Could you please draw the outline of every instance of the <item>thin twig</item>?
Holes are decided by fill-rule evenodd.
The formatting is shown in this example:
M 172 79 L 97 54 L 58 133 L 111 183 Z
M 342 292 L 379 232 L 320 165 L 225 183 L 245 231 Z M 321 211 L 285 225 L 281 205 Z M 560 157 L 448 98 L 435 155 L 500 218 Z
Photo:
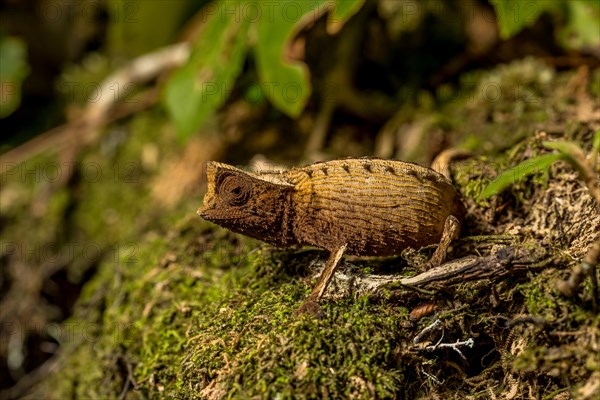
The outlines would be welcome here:
M 422 373 L 424 374 L 431 379 L 436 383 L 439 385 L 443 384 L 444 382 L 444 380 L 440 381 L 438 378 L 431 374 L 430 374 L 423 370 Z
M 474 345 L 474 338 L 470 338 L 462 342 L 458 340 L 454 343 L 439 343 L 435 345 L 431 345 L 424 348 L 424 350 L 429 351 L 434 351 L 438 349 L 449 348 L 457 352 L 462 359 L 466 361 L 466 358 L 462 352 L 460 351 L 459 347 L 467 347 L 472 348 Z
M 37 368 L 21 378 L 12 387 L 0 391 L 0 399 L 14 399 L 22 397 L 25 394 L 35 385 L 47 377 L 52 371 L 56 369 L 61 361 L 61 355 L 55 355 L 47 360 Z
M 6 167 L 2 168 L 2 175 L 33 156 L 49 151 L 59 152 L 69 146 L 81 146 L 94 142 L 97 138 L 96 131 L 110 120 L 110 112 L 126 91 L 118 91 L 117 96 L 101 96 L 97 101 L 88 103 L 80 117 L 73 121 L 64 125 L 56 127 L 9 151 L 2 155 L 2 162 Z M 164 71 L 183 64 L 189 57 L 190 51 L 188 43 L 178 43 L 139 57 L 106 78 L 100 86 L 99 93 L 111 93 L 111 87 L 116 84 L 120 87 L 125 88 L 151 80 Z M 159 96 L 152 95 L 150 98 L 154 103 Z M 141 106 L 148 106 L 147 101 L 143 101 Z M 116 118 L 125 115 L 117 113 Z M 127 110 L 137 110 L 136 106 Z
M 418 334 L 414 337 L 413 342 L 416 345 L 420 343 L 425 336 L 426 335 L 433 330 L 438 328 L 441 323 L 441 320 L 437 319 L 433 322 L 433 323 L 426 327 Z

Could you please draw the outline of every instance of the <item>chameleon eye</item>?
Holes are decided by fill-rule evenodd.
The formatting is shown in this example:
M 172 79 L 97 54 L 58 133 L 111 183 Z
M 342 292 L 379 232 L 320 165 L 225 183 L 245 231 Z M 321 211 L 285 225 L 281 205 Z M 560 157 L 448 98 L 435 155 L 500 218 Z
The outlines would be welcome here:
M 250 197 L 252 186 L 250 181 L 239 176 L 235 175 L 229 175 L 223 179 L 219 188 L 219 196 L 227 203 L 232 206 L 240 206 L 246 203 Z

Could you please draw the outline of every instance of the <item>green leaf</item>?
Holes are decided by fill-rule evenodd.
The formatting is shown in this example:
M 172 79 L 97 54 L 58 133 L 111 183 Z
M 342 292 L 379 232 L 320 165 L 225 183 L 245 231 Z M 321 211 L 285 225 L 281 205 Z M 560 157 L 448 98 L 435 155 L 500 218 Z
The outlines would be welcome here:
M 20 104 L 21 100 L 21 86 L 23 81 L 29 73 L 29 66 L 26 59 L 27 55 L 26 46 L 24 42 L 17 38 L 13 37 L 0 36 L 0 118 L 6 117 L 14 112 Z
M 309 72 L 307 66 L 301 61 L 286 59 L 287 47 L 300 29 L 319 18 L 325 10 L 330 10 L 329 26 L 334 31 L 339 30 L 343 23 L 358 11 L 363 4 L 365 0 L 313 1 L 299 1 L 284 0 L 277 2 L 264 1 L 260 3 L 263 17 L 256 21 L 256 44 L 255 49 L 257 68 L 263 91 L 265 95 L 275 107 L 289 116 L 296 117 L 302 112 L 310 96 L 312 90 L 309 79 Z
M 572 159 L 585 159 L 585 155 L 583 151 L 579 145 L 575 142 L 563 141 L 543 141 L 543 146 L 549 149 L 557 150 L 564 155 Z
M 125 58 L 136 57 L 167 45 L 177 38 L 181 23 L 194 7 L 195 0 L 180 0 L 171 2 L 165 8 L 165 3 L 160 1 L 134 0 L 108 0 L 105 7 L 108 13 L 106 37 L 107 41 L 105 45 L 108 53 L 119 58 Z
M 559 31 L 559 36 L 565 46 L 571 48 L 579 49 L 583 47 L 597 47 L 600 43 L 600 28 L 599 24 L 600 16 L 600 2 L 592 3 L 582 0 L 571 0 L 566 3 L 567 6 L 568 18 L 566 25 Z
M 593 150 L 598 153 L 599 151 L 600 153 L 600 130 L 599 130 L 595 132 L 595 133 L 593 141 Z
M 366 0 L 337 0 L 334 5 L 328 17 L 328 30 L 330 33 L 334 33 L 338 32 L 345 22 L 357 12 L 364 4 Z
M 239 13 L 233 12 L 241 4 L 237 2 L 227 6 L 215 7 L 216 12 L 208 16 L 206 23 L 199 37 L 195 42 L 188 63 L 177 70 L 172 74 L 167 83 L 163 95 L 163 101 L 177 128 L 180 138 L 186 139 L 196 132 L 213 112 L 224 103 L 233 87 L 235 80 L 241 71 L 247 50 L 248 18 L 239 18 Z
M 513 184 L 527 177 L 549 169 L 550 166 L 556 161 L 564 158 L 563 154 L 547 154 L 529 159 L 506 171 L 501 174 L 493 181 L 488 184 L 482 191 L 479 196 L 482 199 L 486 199 L 498 194 Z
M 255 49 L 257 68 L 262 88 L 266 96 L 277 109 L 292 117 L 297 117 L 303 110 L 311 94 L 308 67 L 302 62 L 285 59 L 286 49 L 301 23 L 305 24 L 311 19 L 317 18 L 319 14 L 319 7 L 324 7 L 326 2 L 299 2 L 286 0 L 286 1 L 277 2 L 271 11 L 267 14 L 267 6 L 270 2 L 261 3 L 268 18 L 263 17 L 256 22 L 256 44 Z
M 260 85 L 252 89 L 250 101 L 265 97 L 279 110 L 292 117 L 297 117 L 303 110 L 311 93 L 308 67 L 302 62 L 285 58 L 292 39 L 302 27 L 319 18 L 327 10 L 333 13 L 339 26 L 359 10 L 365 0 L 357 0 L 300 2 L 285 0 L 279 2 L 263 1 L 250 3 L 223 0 L 212 3 L 210 11 L 203 15 L 208 16 L 200 37 L 195 42 L 193 51 L 188 63 L 172 73 L 163 93 L 163 101 L 174 121 L 182 138 L 187 138 L 197 130 L 211 113 L 225 101 L 241 68 L 250 41 L 254 41 L 254 49 Z M 261 90 L 261 95 L 256 95 L 256 89 Z
M 564 141 L 545 141 L 541 144 L 546 148 L 558 150 L 566 161 L 570 162 L 584 177 L 594 173 L 589 170 L 589 169 L 585 154 L 581 146 L 574 142 Z
M 500 35 L 502 39 L 507 39 L 519 32 L 524 28 L 533 25 L 543 11 L 549 10 L 556 7 L 555 2 L 546 0 L 536 1 L 529 0 L 525 1 L 517 0 L 489 0 L 494 8 L 496 13 L 500 31 Z
M 600 2 L 596 0 L 490 0 L 496 12 L 501 38 L 506 39 L 518 33 L 526 27 L 532 26 L 543 12 L 547 12 L 553 16 L 556 24 L 555 37 L 560 40 L 565 47 L 578 49 L 584 47 L 594 47 L 600 45 L 600 29 L 598 29 L 598 21 L 600 17 Z

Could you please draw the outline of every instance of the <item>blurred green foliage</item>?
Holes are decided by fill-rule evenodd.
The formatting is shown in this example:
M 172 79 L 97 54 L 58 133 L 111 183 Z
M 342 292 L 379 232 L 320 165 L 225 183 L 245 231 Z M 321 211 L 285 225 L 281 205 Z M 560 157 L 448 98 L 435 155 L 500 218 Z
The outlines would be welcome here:
M 564 2 L 566 9 L 567 20 L 565 26 L 556 33 L 565 47 L 578 49 L 585 47 L 596 47 L 600 45 L 600 1 L 596 0 L 569 0 Z
M 209 19 L 204 27 L 203 36 L 211 39 L 195 41 L 188 63 L 173 73 L 165 89 L 164 100 L 182 138 L 187 138 L 197 130 L 212 111 L 222 105 L 226 98 L 226 93 L 232 89 L 235 79 L 241 71 L 248 45 L 247 40 L 248 21 L 235 21 L 235 15 L 231 14 L 220 15 L 216 14 Z
M 323 14 L 328 13 L 328 32 L 337 32 L 345 22 L 363 6 L 365 0 L 348 0 L 300 2 L 286 0 L 279 2 L 260 1 L 250 3 L 220 0 L 211 3 L 200 11 L 203 25 L 199 34 L 193 40 L 191 57 L 188 63 L 173 73 L 165 87 L 163 100 L 176 125 L 181 138 L 186 139 L 199 129 L 212 112 L 225 103 L 233 90 L 236 79 L 241 73 L 247 58 L 255 61 L 259 81 L 253 87 L 251 102 L 266 98 L 280 111 L 291 117 L 297 117 L 303 111 L 312 92 L 307 65 L 293 57 L 292 40 L 302 28 L 317 20 Z M 600 45 L 600 30 L 597 23 L 600 18 L 600 2 L 593 0 L 490 0 L 497 17 L 501 38 L 506 39 L 535 24 L 542 15 L 548 14 L 555 22 L 555 36 L 564 47 L 578 49 Z M 260 96 L 255 93 L 257 88 L 261 91 Z
M 27 51 L 25 43 L 21 40 L 15 37 L 5 36 L 0 36 L 0 118 L 6 117 L 14 112 L 19 106 L 21 102 L 21 86 L 23 81 L 29 73 L 30 68 L 27 62 Z
M 192 135 L 213 111 L 225 102 L 237 77 L 241 73 L 248 49 L 256 56 L 256 65 L 262 93 L 279 110 L 292 117 L 297 117 L 303 110 L 311 94 L 311 89 L 308 70 L 302 62 L 290 60 L 286 56 L 286 46 L 303 25 L 316 20 L 326 10 L 334 9 L 328 23 L 337 29 L 360 8 L 364 0 L 297 2 L 288 0 L 275 3 L 267 1 L 248 3 L 224 0 L 211 3 L 204 12 L 205 24 L 193 44 L 192 54 L 188 63 L 173 73 L 166 85 L 163 98 L 166 107 L 176 124 L 180 137 L 184 139 Z
M 209 1 L 179 0 L 166 3 L 161 1 L 131 0 L 126 1 L 118 0 L 111 0 L 106 4 L 110 22 L 108 26 L 107 36 L 109 53 L 113 56 L 128 59 L 144 54 L 178 40 L 180 29 L 189 15 L 194 13 L 198 8 Z
M 502 191 L 518 182 L 522 181 L 528 177 L 542 172 L 546 172 L 554 162 L 564 158 L 562 154 L 545 154 L 527 160 L 503 172 L 494 180 L 485 187 L 480 194 L 480 199 L 487 199 L 502 192 Z
M 262 18 L 253 26 L 256 39 L 255 53 L 258 72 L 265 95 L 278 109 L 293 117 L 298 116 L 303 109 L 311 93 L 310 84 L 308 80 L 308 71 L 304 64 L 284 59 L 285 46 L 293 37 L 298 18 L 286 18 L 284 13 L 274 12 L 272 18 Z M 302 9 L 296 10 L 304 17 L 315 10 L 320 4 L 316 2 L 307 2 L 305 3 L 292 3 L 302 5 Z
M 565 47 L 579 49 L 583 47 L 600 45 L 600 29 L 598 22 L 600 15 L 600 1 L 594 0 L 489 0 L 494 7 L 498 21 L 501 38 L 506 39 L 515 35 L 528 26 L 532 26 L 543 13 L 548 13 L 558 22 L 555 34 Z
M 487 199 L 500 193 L 516 183 L 521 181 L 530 176 L 540 173 L 548 173 L 550 168 L 553 163 L 559 160 L 563 160 L 568 162 L 584 176 L 587 174 L 593 174 L 593 168 L 595 168 L 595 160 L 600 149 L 600 129 L 594 133 L 590 166 L 586 166 L 586 157 L 581 147 L 578 143 L 567 141 L 545 141 L 542 143 L 545 148 L 550 149 L 557 150 L 559 153 L 547 154 L 541 155 L 524 161 L 500 174 L 495 180 L 491 182 L 483 189 L 479 195 L 480 199 Z

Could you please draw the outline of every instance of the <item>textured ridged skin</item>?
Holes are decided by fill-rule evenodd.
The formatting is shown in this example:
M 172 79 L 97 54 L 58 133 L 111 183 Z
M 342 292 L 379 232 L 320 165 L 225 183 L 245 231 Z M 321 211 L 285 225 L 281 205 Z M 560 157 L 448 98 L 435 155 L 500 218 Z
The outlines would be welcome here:
M 280 246 L 311 245 L 333 251 L 347 243 L 346 254 L 366 256 L 398 254 L 407 247 L 417 248 L 440 242 L 446 218 L 452 215 L 460 221 L 466 213 L 458 194 L 446 178 L 433 170 L 412 163 L 368 158 L 358 158 L 323 162 L 283 172 L 249 173 L 225 164 L 211 162 L 207 164 L 208 190 L 199 213 L 202 217 L 234 231 Z
M 398 254 L 407 247 L 418 248 L 426 245 L 437 244 L 440 240 L 446 219 L 450 214 L 461 220 L 464 214 L 464 209 L 457 193 L 446 178 L 430 169 L 414 164 L 397 161 L 370 159 L 347 159 L 314 164 L 288 173 L 296 189 L 292 196 L 292 208 L 296 211 L 293 226 L 301 228 L 294 230 L 295 236 L 301 243 L 334 250 L 344 243 L 348 244 L 346 254 L 370 256 Z

